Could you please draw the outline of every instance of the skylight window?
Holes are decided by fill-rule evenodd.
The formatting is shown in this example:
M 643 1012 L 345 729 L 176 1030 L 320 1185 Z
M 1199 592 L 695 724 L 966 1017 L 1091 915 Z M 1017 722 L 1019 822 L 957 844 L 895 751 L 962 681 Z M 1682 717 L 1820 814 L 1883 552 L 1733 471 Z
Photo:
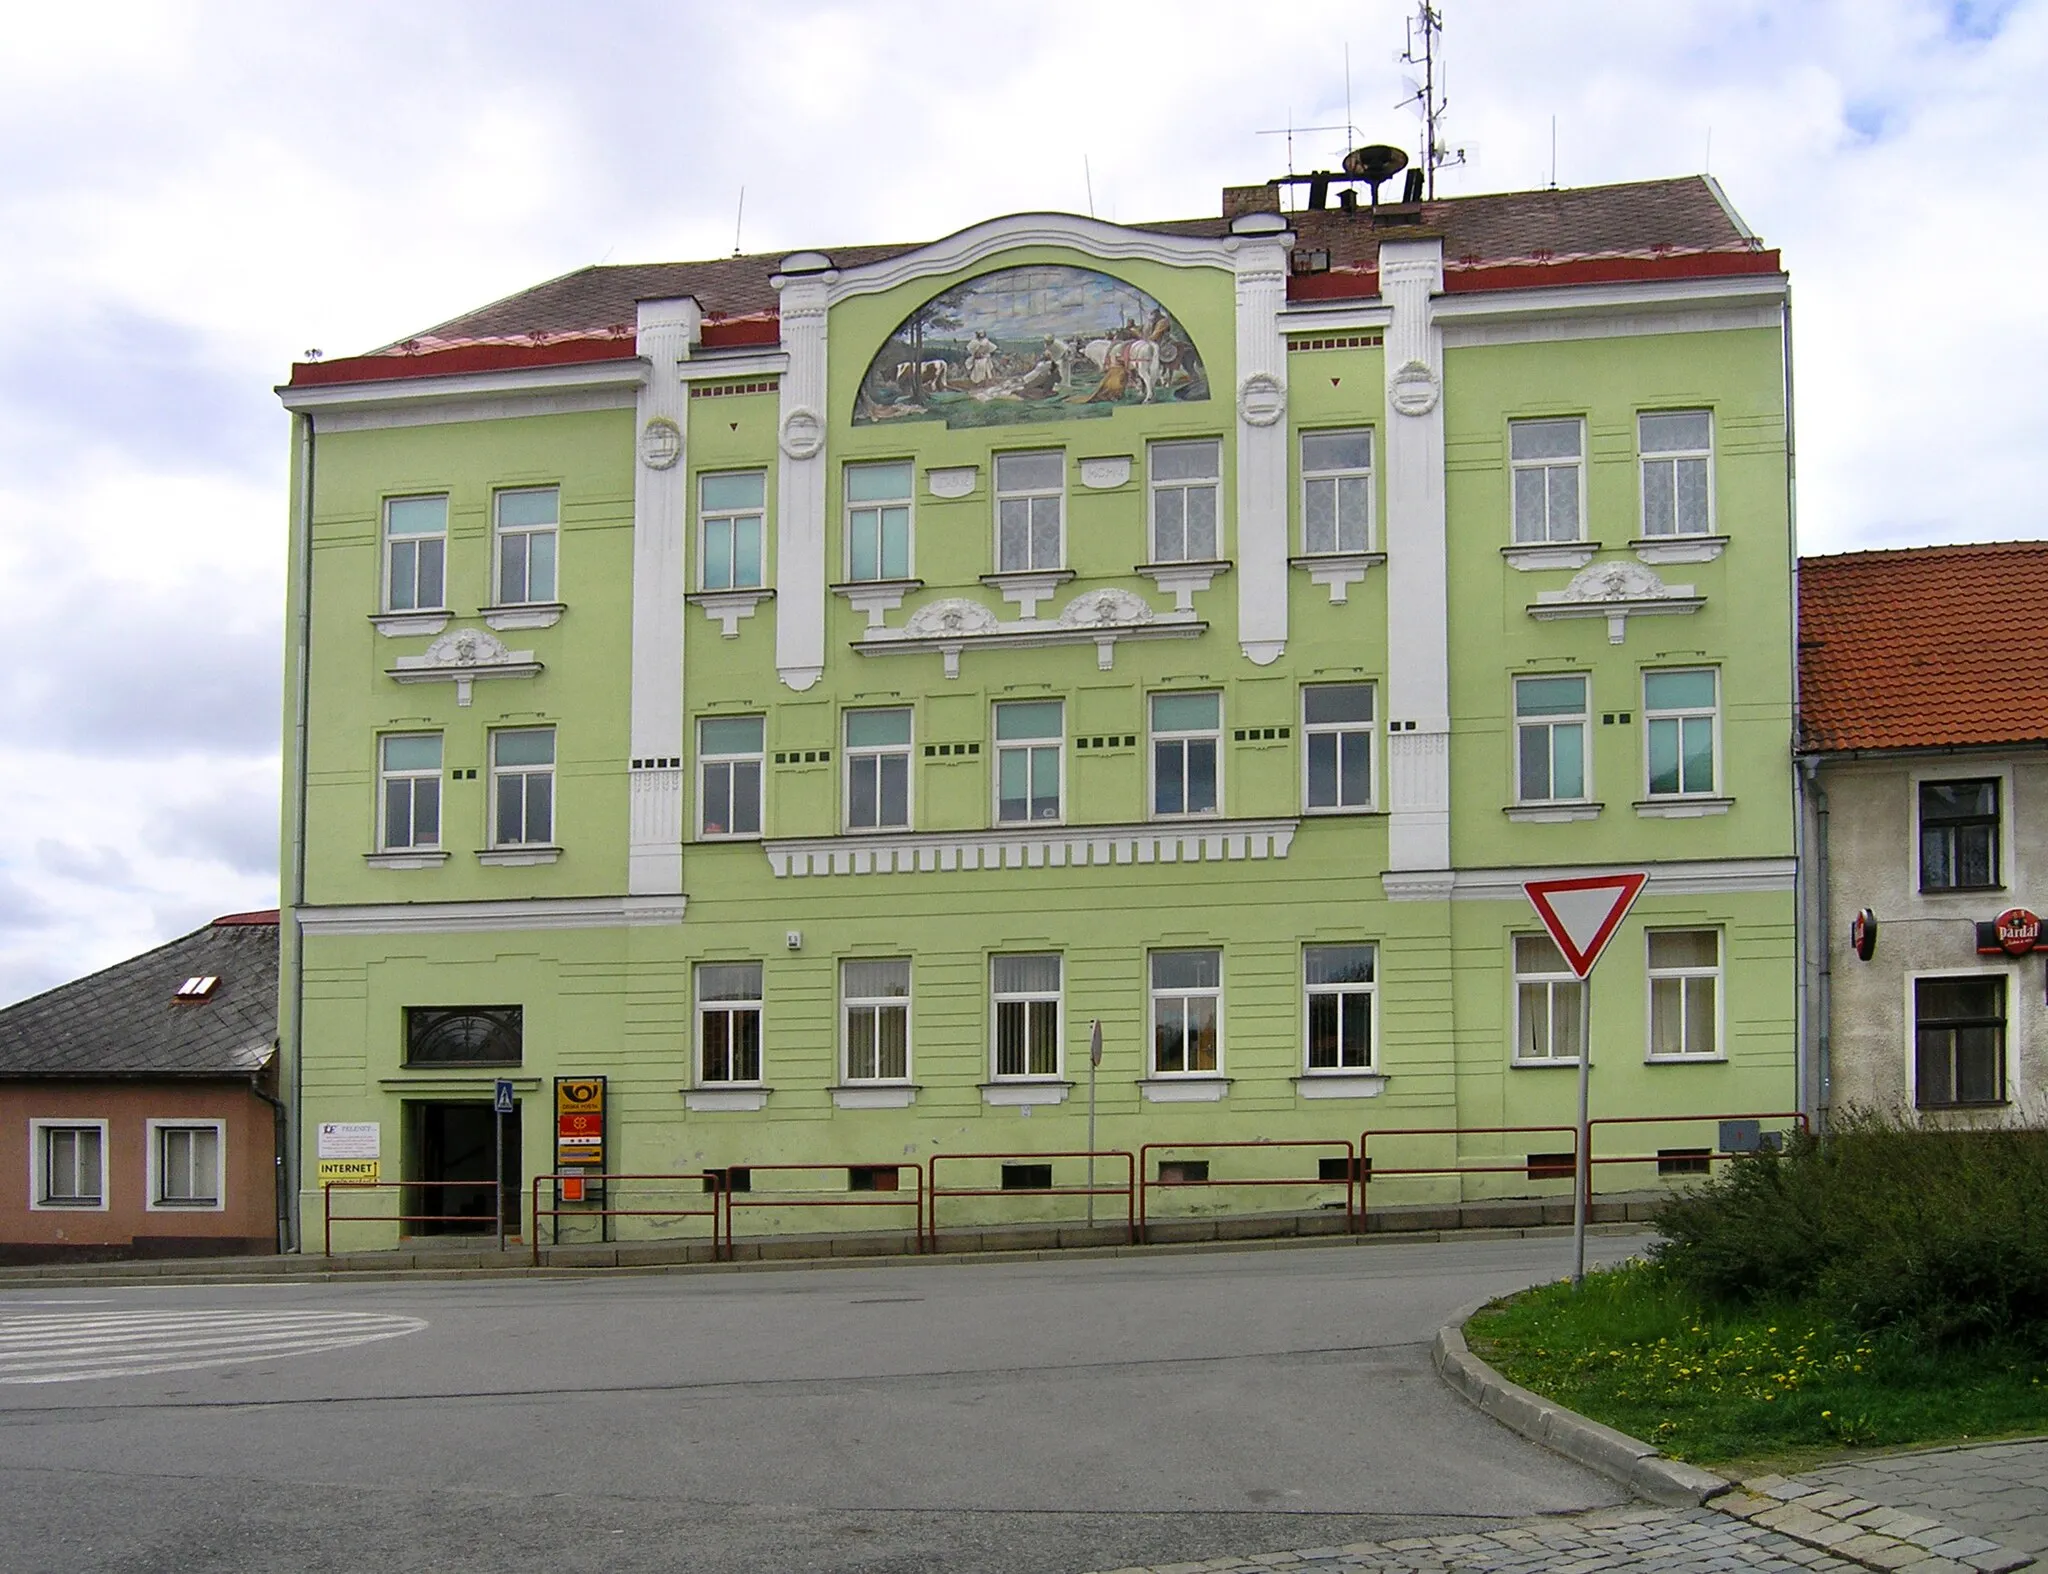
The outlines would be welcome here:
M 182 1002 L 195 1002 L 209 999 L 219 981 L 217 975 L 191 976 L 176 990 L 174 998 Z

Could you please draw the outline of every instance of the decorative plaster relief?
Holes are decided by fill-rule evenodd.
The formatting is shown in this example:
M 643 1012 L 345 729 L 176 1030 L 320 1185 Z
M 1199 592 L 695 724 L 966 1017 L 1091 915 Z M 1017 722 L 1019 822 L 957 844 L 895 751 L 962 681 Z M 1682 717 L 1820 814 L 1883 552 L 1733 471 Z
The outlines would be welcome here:
M 911 638 L 994 633 L 1001 625 L 996 615 L 980 603 L 964 598 L 945 598 L 917 609 L 906 621 L 901 632 Z
M 566 609 L 566 603 L 550 602 L 485 607 L 480 609 L 480 615 L 487 626 L 494 630 L 512 631 L 548 628 L 559 622 Z
M 977 482 L 979 466 L 969 465 L 931 469 L 926 472 L 927 486 L 931 495 L 944 499 L 958 499 L 971 495 Z
M 448 681 L 456 683 L 458 707 L 471 704 L 472 682 L 482 678 L 535 678 L 544 668 L 531 651 L 510 651 L 488 631 L 461 628 L 441 635 L 421 655 L 399 657 L 386 675 L 401 683 Z
M 1286 388 L 1281 378 L 1270 372 L 1254 372 L 1242 381 L 1239 391 L 1239 415 L 1249 425 L 1262 428 L 1272 426 L 1283 418 L 1286 407 Z
M 691 593 L 684 600 L 701 607 L 708 619 L 720 625 L 722 638 L 737 639 L 739 620 L 752 617 L 759 603 L 774 597 L 775 592 L 768 588 Z
M 823 449 L 825 438 L 824 424 L 816 413 L 808 409 L 798 408 L 790 412 L 783 420 L 780 433 L 780 445 L 783 453 L 793 460 L 801 461 L 811 459 Z
M 1434 370 L 1421 360 L 1411 360 L 1398 367 L 1389 378 L 1388 389 L 1389 402 L 1399 413 L 1412 417 L 1424 416 L 1434 410 L 1440 396 L 1440 381 Z
M 1501 548 L 1502 557 L 1515 569 L 1522 572 L 1562 569 L 1580 570 L 1590 563 L 1602 544 L 1592 541 L 1568 542 L 1518 543 Z
M 1176 596 L 1175 611 L 1192 614 L 1192 598 L 1195 593 L 1207 591 L 1216 576 L 1230 571 L 1231 564 L 1224 560 L 1205 560 L 1183 563 L 1135 565 L 1134 572 L 1152 579 L 1161 591 Z
M 1331 605 L 1347 604 L 1349 587 L 1366 579 L 1371 568 L 1386 563 L 1386 554 L 1375 552 L 1320 554 L 1292 557 L 1289 561 L 1292 567 L 1307 569 L 1312 582 L 1328 587 Z
M 922 589 L 924 581 L 916 579 L 851 582 L 832 586 L 833 593 L 842 596 L 853 608 L 867 615 L 869 629 L 883 629 L 885 613 L 899 609 L 906 595 Z
M 1060 585 L 1074 579 L 1073 571 L 1061 569 L 981 575 L 982 582 L 998 589 L 1006 599 L 1018 608 L 1018 616 L 1024 620 L 1036 620 L 1038 604 L 1052 596 Z
M 370 614 L 370 620 L 383 637 L 411 637 L 440 634 L 446 627 L 452 615 L 445 609 L 421 612 L 383 613 Z
M 1527 612 L 1539 620 L 1575 617 L 1605 617 L 1611 644 L 1624 642 L 1626 622 L 1630 615 L 1672 615 L 1696 613 L 1704 602 L 1691 585 L 1667 585 L 1651 569 L 1634 562 L 1622 561 L 1592 565 L 1579 572 L 1562 591 L 1542 591 Z
M 1061 611 L 1057 621 L 1061 627 L 1070 628 L 1141 624 L 1153 621 L 1153 609 L 1140 597 L 1123 589 L 1103 588 L 1084 592 L 1074 597 Z
M 684 451 L 684 438 L 679 423 L 665 416 L 658 416 L 648 420 L 642 427 L 638 447 L 641 463 L 651 470 L 661 471 L 670 469 L 678 463 Z
M 995 830 L 877 836 L 866 835 L 763 842 L 763 848 L 775 877 L 947 873 L 980 870 L 1215 862 L 1287 858 L 1298 819 L 1279 820 L 1221 820 L 1203 826 L 1142 824 L 1071 827 L 1015 827 Z
M 1084 458 L 1079 461 L 1079 474 L 1083 485 L 1091 489 L 1110 489 L 1126 485 L 1132 473 L 1132 456 L 1101 456 Z
M 1692 535 L 1681 536 L 1638 538 L 1630 543 L 1638 560 L 1646 564 L 1696 563 L 1714 561 L 1720 557 L 1730 539 L 1724 535 Z

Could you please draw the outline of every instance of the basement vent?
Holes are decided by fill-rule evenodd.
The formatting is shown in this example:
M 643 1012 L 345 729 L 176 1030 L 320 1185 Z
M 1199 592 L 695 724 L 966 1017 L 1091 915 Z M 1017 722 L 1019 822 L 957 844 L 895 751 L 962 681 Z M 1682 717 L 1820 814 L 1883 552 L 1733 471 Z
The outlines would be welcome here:
M 1529 1180 L 1554 1179 L 1574 1180 L 1576 1172 L 1576 1159 L 1573 1152 L 1528 1154 L 1526 1174 Z

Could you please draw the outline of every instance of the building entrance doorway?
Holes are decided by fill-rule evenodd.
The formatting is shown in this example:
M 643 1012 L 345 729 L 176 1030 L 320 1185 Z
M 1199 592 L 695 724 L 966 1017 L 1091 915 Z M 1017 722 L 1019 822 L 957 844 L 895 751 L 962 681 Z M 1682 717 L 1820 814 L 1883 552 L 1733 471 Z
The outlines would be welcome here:
M 489 1102 L 424 1102 L 411 1105 L 411 1159 L 409 1181 L 425 1183 L 408 1187 L 404 1212 L 416 1216 L 439 1215 L 447 1217 L 422 1218 L 408 1227 L 414 1235 L 495 1234 L 492 1204 L 497 1168 L 497 1119 Z M 517 1105 L 504 1121 L 505 1185 L 503 1200 L 506 1234 L 517 1235 L 521 1216 L 520 1115 Z

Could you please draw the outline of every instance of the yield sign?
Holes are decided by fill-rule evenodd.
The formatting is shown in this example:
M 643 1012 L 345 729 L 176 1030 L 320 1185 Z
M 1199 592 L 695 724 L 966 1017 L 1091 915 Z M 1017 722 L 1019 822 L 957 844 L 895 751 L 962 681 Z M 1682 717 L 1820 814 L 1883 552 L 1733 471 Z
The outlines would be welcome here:
M 1535 910 L 1577 977 L 1585 978 L 1647 882 L 1648 873 L 1638 871 L 1603 875 L 1527 881 L 1523 887 Z

